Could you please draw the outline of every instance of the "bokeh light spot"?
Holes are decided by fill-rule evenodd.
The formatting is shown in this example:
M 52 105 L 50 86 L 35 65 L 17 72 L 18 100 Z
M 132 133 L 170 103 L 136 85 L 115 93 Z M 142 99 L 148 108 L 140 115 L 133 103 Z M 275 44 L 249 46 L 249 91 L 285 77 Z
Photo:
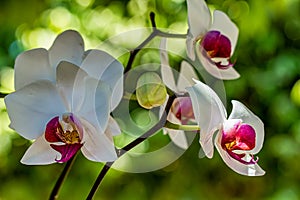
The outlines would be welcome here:
M 51 24 L 55 26 L 55 27 L 62 28 L 68 26 L 70 24 L 72 16 L 71 15 L 71 14 L 66 8 L 62 7 L 58 7 L 54 9 L 53 9 L 50 14 L 50 20 Z
M 294 103 L 299 106 L 300 106 L 300 80 L 298 80 L 294 85 L 292 88 L 291 93 L 291 98 Z

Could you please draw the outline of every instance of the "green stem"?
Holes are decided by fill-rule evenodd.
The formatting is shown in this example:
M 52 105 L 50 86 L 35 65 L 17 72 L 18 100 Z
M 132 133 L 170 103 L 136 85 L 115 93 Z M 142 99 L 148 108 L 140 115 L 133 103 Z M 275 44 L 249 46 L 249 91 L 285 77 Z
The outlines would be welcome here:
M 136 95 L 125 91 L 124 92 L 123 98 L 129 100 L 137 100 L 137 99 Z
M 58 194 L 61 187 L 72 166 L 75 160 L 76 155 L 75 155 L 68 161 L 67 162 L 54 187 L 50 195 L 49 200 L 56 200 L 58 198 Z
M 155 15 L 152 11 L 150 14 L 150 18 L 152 26 L 152 32 L 140 45 L 131 51 L 130 52 L 130 56 L 126 66 L 124 70 L 124 74 L 126 74 L 131 68 L 136 55 L 142 48 L 148 44 L 151 40 L 157 36 L 169 38 L 180 38 L 185 39 L 187 36 L 187 34 L 177 34 L 167 33 L 157 29 L 155 21 Z
M 191 131 L 200 131 L 200 127 L 196 125 L 185 125 L 175 124 L 169 121 L 166 122 L 164 127 L 176 130 Z
M 7 94 L 8 96 L 8 94 L 0 92 L 0 98 L 4 98 Z

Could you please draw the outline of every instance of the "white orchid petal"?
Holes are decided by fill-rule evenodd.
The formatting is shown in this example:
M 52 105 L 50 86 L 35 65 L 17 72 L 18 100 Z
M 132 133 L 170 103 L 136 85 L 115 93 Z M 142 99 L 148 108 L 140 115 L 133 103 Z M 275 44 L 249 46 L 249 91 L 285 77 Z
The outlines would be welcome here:
M 104 133 L 107 127 L 109 118 L 110 109 L 110 99 L 111 95 L 110 90 L 108 85 L 103 82 L 102 82 L 90 77 L 86 77 L 85 80 L 85 87 L 84 100 L 81 106 L 77 112 L 76 115 L 82 117 L 86 120 L 90 122 L 97 130 L 99 133 Z
M 81 150 L 84 156 L 88 159 L 92 161 L 101 162 L 109 162 L 113 161 L 117 159 L 117 155 L 114 146 L 112 139 L 107 134 L 103 134 L 99 133 L 95 127 L 88 122 L 84 120 L 81 120 L 84 128 L 83 141 L 84 144 Z
M 165 108 L 167 104 L 169 97 L 168 93 L 165 100 L 165 101 L 159 108 L 158 116 L 160 119 L 165 112 Z
M 213 76 L 219 79 L 223 80 L 227 80 L 236 79 L 240 77 L 239 73 L 232 67 L 230 67 L 227 69 L 220 69 L 214 64 L 206 57 L 202 54 L 200 49 L 196 51 L 199 59 L 203 66 L 206 70 L 209 73 Z
M 236 46 L 238 38 L 239 30 L 238 28 L 224 12 L 217 10 L 214 11 L 213 23 L 210 29 L 211 30 L 217 30 L 221 32 L 221 34 L 222 34 L 228 37 L 231 43 L 231 55 L 232 55 Z
M 227 116 L 226 110 L 222 102 L 215 92 L 207 85 L 199 81 L 195 80 L 193 80 L 197 83 L 193 86 L 188 88 L 187 89 L 191 97 L 193 108 L 197 122 L 201 129 L 201 131 L 208 132 L 226 120 L 226 114 Z M 207 124 L 207 119 L 209 120 L 208 122 Z
M 38 80 L 44 80 L 55 81 L 55 70 L 50 66 L 49 61 L 49 57 L 47 49 L 43 49 L 39 48 L 41 49 L 35 49 L 23 52 L 23 53 L 19 55 L 16 59 L 14 69 L 15 67 L 15 89 L 17 90 L 29 84 Z
M 50 65 L 54 68 L 56 68 L 58 64 L 62 61 L 65 61 L 70 62 L 78 66 L 80 66 L 81 63 L 83 58 L 84 52 L 84 42 L 80 34 L 77 32 L 73 30 L 68 30 L 58 35 L 53 44 L 49 50 Z
M 252 154 L 257 154 L 261 149 L 263 145 L 264 137 L 264 125 L 262 121 L 254 114 L 244 105 L 241 103 L 237 101 L 234 100 L 232 101 L 233 107 L 232 111 L 229 117 L 229 119 L 241 119 L 243 123 L 245 123 L 251 125 L 254 129 L 256 134 L 255 143 L 255 147 L 253 150 L 249 151 L 248 152 Z
M 44 132 L 47 122 L 52 118 L 65 112 L 66 112 L 66 109 L 61 98 L 57 89 L 51 82 L 47 81 L 37 81 L 26 86 L 20 89 L 15 92 L 10 94 L 5 97 L 5 102 L 7 110 L 11 123 L 11 127 L 22 136 L 28 139 L 34 139 L 40 136 Z
M 199 159 L 200 158 L 202 158 L 206 157 L 206 155 L 202 147 L 201 146 L 198 154 Z
M 87 72 L 90 76 L 102 81 L 109 85 L 112 93 L 111 104 L 111 110 L 113 110 L 119 103 L 122 97 L 123 93 L 123 73 L 124 69 L 121 63 L 113 57 L 107 53 L 103 51 L 97 50 L 91 50 L 86 56 L 81 66 L 81 68 Z
M 194 39 L 195 40 L 190 34 L 191 33 L 188 33 L 186 41 L 186 45 L 187 55 L 193 62 L 195 59 L 195 43 Z
M 21 163 L 28 165 L 45 165 L 49 164 L 56 163 L 55 159 L 59 159 L 61 157 L 60 153 L 51 148 L 50 144 L 45 140 L 44 133 L 43 135 L 36 139 L 33 144 L 29 147 L 23 156 L 21 160 Z
M 188 91 L 191 98 L 194 114 L 196 121 L 200 128 L 200 142 L 201 146 L 208 157 L 211 158 L 213 153 L 213 143 L 212 138 L 214 133 L 219 129 L 221 124 L 226 120 L 226 112 L 225 108 L 223 104 L 217 95 L 210 87 L 203 83 L 195 80 L 196 84 L 194 86 L 187 88 L 187 92 Z
M 164 129 L 166 129 L 168 134 L 170 138 L 174 143 L 174 144 L 183 149 L 188 149 L 189 146 L 187 140 L 186 136 L 184 131 L 180 130 L 176 130 L 167 128 Z M 175 124 L 181 124 L 181 121 L 171 112 L 170 111 L 167 117 L 167 120 Z
M 198 77 L 195 72 L 193 67 L 187 62 L 182 60 L 181 67 L 178 79 L 177 86 L 178 90 L 182 92 L 184 92 L 186 91 L 185 88 L 194 85 L 194 83 L 193 79 L 198 79 Z
M 177 93 L 178 92 L 173 74 L 173 70 L 170 66 L 169 63 L 169 59 L 167 49 L 167 38 L 162 38 L 160 44 L 160 50 L 161 68 L 161 74 L 163 83 L 170 89 L 175 92 Z
M 182 124 L 180 119 L 177 118 L 172 111 L 169 111 L 168 115 L 167 116 L 167 120 L 171 122 L 171 123 L 180 124 L 181 125 Z
M 84 91 L 84 79 L 87 75 L 88 74 L 77 66 L 71 63 L 63 61 L 64 62 L 60 62 L 57 68 L 56 73 L 56 81 L 58 89 L 61 91 L 61 94 L 66 102 L 66 103 L 71 111 L 71 107 L 76 107 L 81 104 L 83 100 L 83 96 L 81 92 Z
M 123 95 L 123 66 L 118 61 L 114 61 L 105 71 L 102 76 L 100 80 L 103 81 L 110 86 L 111 92 L 112 93 L 111 100 L 111 106 L 110 110 L 112 111 L 117 107 L 121 100 Z
M 186 138 L 185 132 L 181 130 L 175 130 L 166 128 L 168 134 L 171 140 L 174 144 L 182 149 L 188 149 L 189 146 Z
M 220 138 L 217 137 L 216 140 L 216 147 L 221 157 L 227 166 L 229 167 L 236 172 L 243 175 L 250 176 L 261 176 L 265 174 L 265 172 L 257 163 L 255 164 L 244 164 L 236 160 L 229 155 L 226 151 L 222 149 L 221 145 Z
M 121 134 L 121 131 L 119 126 L 116 120 L 110 116 L 109 119 L 107 128 L 105 132 L 105 133 L 109 133 L 109 135 L 115 136 Z
M 204 35 L 208 30 L 211 25 L 211 14 L 209 9 L 207 6 L 206 2 L 203 0 L 187 0 L 188 21 L 189 26 L 189 30 L 191 34 L 192 34 L 194 38 L 198 38 L 200 36 Z

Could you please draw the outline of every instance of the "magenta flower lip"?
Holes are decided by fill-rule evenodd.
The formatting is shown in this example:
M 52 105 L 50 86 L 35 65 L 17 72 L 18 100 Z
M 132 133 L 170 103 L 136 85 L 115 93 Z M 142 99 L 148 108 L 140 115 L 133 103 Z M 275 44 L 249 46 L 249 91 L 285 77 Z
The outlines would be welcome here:
M 200 45 L 205 49 L 209 57 L 214 58 L 216 57 L 221 58 L 229 58 L 231 53 L 231 43 L 230 41 L 226 36 L 222 35 L 220 31 L 208 31 L 201 41 Z
M 57 116 L 52 119 L 47 123 L 45 133 L 45 138 L 50 144 L 51 142 L 50 146 L 61 154 L 61 159 L 54 159 L 58 162 L 64 162 L 68 161 L 71 157 L 73 157 L 82 146 L 83 144 L 81 143 L 82 139 L 83 132 L 82 131 L 81 124 L 79 124 L 79 120 L 72 114 L 71 113 L 67 113 L 63 115 L 61 120 L 60 121 L 59 116 Z M 59 144 L 54 144 L 56 143 L 61 143 Z
M 221 140 L 221 145 L 222 147 L 231 157 L 244 164 L 254 164 L 258 161 L 253 160 L 253 155 L 251 155 L 252 159 L 249 161 L 247 161 L 241 158 L 244 158 L 246 154 L 244 153 L 235 153 L 235 150 L 246 151 L 253 150 L 255 146 L 256 134 L 254 129 L 251 125 L 243 123 L 240 121 L 233 120 L 235 121 L 235 123 L 230 125 L 232 126 L 227 130 L 222 129 Z M 230 120 L 229 120 L 224 123 L 231 123 Z
M 200 48 L 202 49 L 204 56 L 206 56 L 211 62 L 213 64 L 218 68 L 224 70 L 234 66 L 234 64 L 230 62 L 230 59 L 232 50 L 231 46 L 231 42 L 228 37 L 227 38 L 224 34 L 223 36 L 220 31 L 212 30 L 207 32 L 203 38 L 200 43 Z

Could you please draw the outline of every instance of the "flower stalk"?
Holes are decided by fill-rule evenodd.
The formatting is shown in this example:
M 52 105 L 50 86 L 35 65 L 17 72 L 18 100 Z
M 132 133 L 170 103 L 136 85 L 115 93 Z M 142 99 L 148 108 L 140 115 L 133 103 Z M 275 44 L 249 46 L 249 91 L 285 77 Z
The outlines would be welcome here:
M 7 94 L 8 96 L 8 94 L 0 92 L 0 98 L 4 98 Z
M 130 56 L 127 64 L 124 70 L 124 74 L 126 74 L 131 68 L 134 60 L 139 51 L 145 46 L 153 39 L 157 36 L 169 38 L 179 38 L 186 39 L 187 35 L 188 34 L 177 34 L 167 33 L 157 29 L 155 19 L 155 14 L 156 13 L 152 12 L 150 14 L 150 19 L 152 27 L 152 31 L 151 33 L 139 46 L 134 49 L 130 51 Z
M 55 185 L 50 195 L 49 200 L 56 200 L 58 198 L 58 194 L 61 187 L 66 177 L 70 171 L 70 170 L 72 167 L 74 163 L 76 155 L 74 155 L 70 160 L 66 162 L 65 166 L 56 183 L 55 184 Z
M 191 131 L 200 131 L 200 127 L 196 125 L 182 125 L 173 123 L 169 121 L 167 121 L 164 127 L 176 130 Z

